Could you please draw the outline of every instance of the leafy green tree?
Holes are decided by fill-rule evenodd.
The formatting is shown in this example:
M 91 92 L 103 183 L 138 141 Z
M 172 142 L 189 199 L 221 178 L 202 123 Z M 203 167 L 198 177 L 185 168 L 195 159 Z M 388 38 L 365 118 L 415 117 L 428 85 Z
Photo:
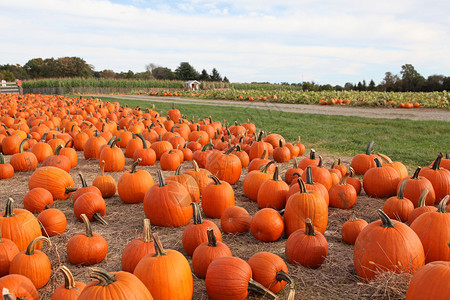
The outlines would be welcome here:
M 399 79 L 398 75 L 394 75 L 390 72 L 387 72 L 386 71 L 385 76 L 380 85 L 380 88 L 385 91 L 399 91 L 401 87 L 400 86 L 400 77 Z
M 229 79 L 225 76 L 223 79 L 223 81 L 229 83 Z
M 195 80 L 199 78 L 200 74 L 187 62 L 181 62 L 179 66 L 175 71 L 175 78 L 179 80 Z
M 8 82 L 12 82 L 16 79 L 14 75 L 11 71 L 7 70 L 4 70 L 0 72 L 0 80 L 4 80 Z
M 222 78 L 220 74 L 215 67 L 214 69 L 213 67 L 210 77 L 212 81 L 222 81 Z
M 370 91 L 374 91 L 376 87 L 375 82 L 372 80 L 371 79 L 368 86 L 368 90 Z
M 203 69 L 199 77 L 199 80 L 204 81 L 211 81 L 210 75 L 209 75 L 205 69 Z
M 155 79 L 162 80 L 171 80 L 175 79 L 175 75 L 172 71 L 171 69 L 164 67 L 157 67 L 152 70 L 152 74 Z
M 36 58 L 29 60 L 24 66 L 25 71 L 29 74 L 30 78 L 34 79 L 43 77 L 42 76 L 42 71 L 44 67 L 44 60 L 41 58 Z
M 101 79 L 102 78 L 108 79 L 112 79 L 116 78 L 116 75 L 114 71 L 112 70 L 104 70 L 100 72 Z
M 401 67 L 402 70 L 400 71 L 403 91 L 420 91 L 423 86 L 424 86 L 425 82 L 425 81 L 424 77 L 419 74 L 411 64 L 406 64 Z
M 347 91 L 349 91 L 354 89 L 354 85 L 352 83 L 348 82 L 346 84 L 345 82 L 344 89 Z

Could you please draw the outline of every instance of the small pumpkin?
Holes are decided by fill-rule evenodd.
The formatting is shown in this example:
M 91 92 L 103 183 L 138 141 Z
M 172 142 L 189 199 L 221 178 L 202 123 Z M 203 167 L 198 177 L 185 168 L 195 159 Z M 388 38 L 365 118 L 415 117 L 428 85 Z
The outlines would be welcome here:
M 234 190 L 228 182 L 219 180 L 215 175 L 208 176 L 213 180 L 213 183 L 208 184 L 205 188 L 203 192 L 202 199 L 202 208 L 206 215 L 211 218 L 220 218 L 224 210 L 227 208 L 235 205 L 235 199 Z
M 42 227 L 42 234 L 49 237 L 62 234 L 65 232 L 67 225 L 67 219 L 65 215 L 61 210 L 54 208 L 48 208 L 41 212 L 37 217 L 37 218 L 40 223 Z
M 53 204 L 53 197 L 51 193 L 47 190 L 43 188 L 38 187 L 31 190 L 24 195 L 23 202 L 24 208 L 33 213 L 40 213 L 45 209 L 50 208 Z
M 409 214 L 413 211 L 414 207 L 413 203 L 409 199 L 404 197 L 404 192 L 407 181 L 405 180 L 401 182 L 400 188 L 396 196 L 391 197 L 386 200 L 383 206 L 383 211 L 392 219 L 398 220 L 402 222 L 407 222 Z
M 286 203 L 286 197 L 289 187 L 287 183 L 281 180 L 278 174 L 278 167 L 276 167 L 272 179 L 268 179 L 263 182 L 259 187 L 257 197 L 257 201 L 259 208 L 264 208 L 268 207 L 280 210 L 284 208 Z
M 14 169 L 12 165 L 9 163 L 5 163 L 5 160 L 3 155 L 0 150 L 0 180 L 3 179 L 7 179 L 13 177 L 14 173 Z
M 252 218 L 250 228 L 252 235 L 259 240 L 265 242 L 273 242 L 279 239 L 282 235 L 284 231 L 284 224 L 282 216 L 275 210 L 271 208 L 263 208 L 256 213 Z
M 391 167 L 382 165 L 378 158 L 374 159 L 376 166 L 370 169 L 364 174 L 363 181 L 363 186 L 366 194 L 372 197 L 385 198 L 396 195 L 396 188 L 400 180 L 398 173 Z
M 341 182 L 332 186 L 329 191 L 329 206 L 344 209 L 348 209 L 352 208 L 355 204 L 357 199 L 357 194 L 355 188 L 351 185 L 347 183 L 348 173 L 342 178 Z
M 429 212 L 432 212 L 437 211 L 437 207 L 430 205 L 426 205 L 426 201 L 428 192 L 428 189 L 424 189 L 419 199 L 419 202 L 418 207 L 413 210 L 408 216 L 408 223 L 409 225 L 413 224 L 414 220 L 422 214 Z
M 245 208 L 238 206 L 229 207 L 222 213 L 220 222 L 222 231 L 226 233 L 239 234 L 245 233 L 249 231 L 251 222 L 251 217 Z
M 377 155 L 371 154 L 372 148 L 374 144 L 374 141 L 370 141 L 368 145 L 364 154 L 358 154 L 353 157 L 350 165 L 354 170 L 356 175 L 363 175 L 367 172 L 366 171 L 372 168 L 376 167 L 376 165 L 374 159 L 376 158 L 380 159 Z
M 19 252 L 19 250 L 17 246 L 12 240 L 5 238 L 1 236 L 1 230 L 0 232 L 0 277 L 2 277 L 9 274 L 9 270 L 10 264 L 12 260 Z
M 25 276 L 18 274 L 10 274 L 0 278 L 0 290 L 8 289 L 10 293 L 14 294 L 14 297 L 19 297 L 16 299 L 38 300 L 39 298 L 38 292 L 36 288 L 31 280 Z
M 143 170 L 136 170 L 137 165 L 141 162 L 141 158 L 138 158 L 132 165 L 130 171 L 122 174 L 118 181 L 118 190 L 119 196 L 123 202 L 128 203 L 142 203 L 145 195 L 148 190 L 154 185 L 154 181 L 152 176 L 147 171 Z
M 13 167 L 15 172 L 19 172 L 30 171 L 37 169 L 38 161 L 35 155 L 31 152 L 25 152 L 23 151 L 25 142 L 28 140 L 24 138 L 20 144 L 18 152 L 12 155 L 10 159 L 10 163 Z
M 200 192 L 199 187 L 197 183 L 194 178 L 190 175 L 181 173 L 181 166 L 178 166 L 174 174 L 167 177 L 166 180 L 173 180 L 178 182 L 182 184 L 188 191 L 191 197 L 192 202 L 199 203 L 200 201 Z
M 368 225 L 367 221 L 357 218 L 354 211 L 353 210 L 351 216 L 343 225 L 341 231 L 341 235 L 344 242 L 353 246 L 356 240 L 356 239 L 360 233 L 364 228 L 364 227 Z
M 109 198 L 115 195 L 117 190 L 117 186 L 114 178 L 110 175 L 105 175 L 104 170 L 105 161 L 100 161 L 100 163 L 101 175 L 98 176 L 93 180 L 92 185 L 98 188 L 100 191 L 103 198 Z
M 71 272 L 66 266 L 62 265 L 59 269 L 63 274 L 64 278 L 64 283 L 56 288 L 53 293 L 51 300 L 59 300 L 61 299 L 74 300 L 78 299 L 79 295 L 86 285 L 85 283 L 81 282 L 75 280 Z

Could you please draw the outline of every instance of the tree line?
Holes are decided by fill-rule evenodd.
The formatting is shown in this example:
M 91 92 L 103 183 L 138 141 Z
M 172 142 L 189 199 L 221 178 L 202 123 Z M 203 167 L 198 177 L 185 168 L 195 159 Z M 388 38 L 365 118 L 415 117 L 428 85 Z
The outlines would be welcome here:
M 220 81 L 229 82 L 227 77 L 222 77 L 215 67 L 209 74 L 204 68 L 200 73 L 187 62 L 182 62 L 173 72 L 170 68 L 159 66 L 153 63 L 146 65 L 144 72 L 136 72 L 131 71 L 118 73 L 111 70 L 95 71 L 94 66 L 87 63 L 84 59 L 77 57 L 63 57 L 61 58 L 34 58 L 30 60 L 23 66 L 18 64 L 14 65 L 8 64 L 0 65 L 0 80 L 13 81 L 17 79 L 25 80 L 30 79 L 55 78 L 82 77 L 86 78 L 91 77 L 95 78 L 116 79 L 166 80 L 186 80 L 215 81 Z
M 152 63 L 146 64 L 144 72 L 136 72 L 131 71 L 118 73 L 111 70 L 95 71 L 94 67 L 81 58 L 77 57 L 64 57 L 56 59 L 50 58 L 34 58 L 30 60 L 23 66 L 18 64 L 14 65 L 6 64 L 0 66 L 0 80 L 13 81 L 17 79 L 25 80 L 30 79 L 53 78 L 82 77 L 87 77 L 113 79 L 164 80 L 190 80 L 228 82 L 230 81 L 225 75 L 223 78 L 215 67 L 209 74 L 204 68 L 200 73 L 189 62 L 181 62 L 179 66 L 173 71 L 169 68 Z M 431 75 L 426 78 L 421 75 L 411 64 L 406 64 L 402 66 L 399 74 L 394 74 L 386 71 L 384 79 L 377 85 L 371 79 L 367 85 L 365 79 L 356 83 L 347 82 L 344 86 L 327 84 L 318 84 L 314 82 L 288 83 L 284 82 L 279 84 L 295 86 L 304 90 L 314 91 L 331 90 L 382 91 L 395 92 L 405 92 L 410 91 L 415 92 L 450 91 L 450 77 L 442 75 Z

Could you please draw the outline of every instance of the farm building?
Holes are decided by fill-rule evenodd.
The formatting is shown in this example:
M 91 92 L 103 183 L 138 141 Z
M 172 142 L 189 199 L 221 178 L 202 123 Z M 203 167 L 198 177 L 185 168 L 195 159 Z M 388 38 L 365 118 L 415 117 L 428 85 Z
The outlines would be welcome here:
M 189 90 L 194 91 L 199 90 L 200 86 L 201 83 L 199 81 L 195 80 L 188 80 L 190 81 L 186 81 L 184 85 L 187 90 Z

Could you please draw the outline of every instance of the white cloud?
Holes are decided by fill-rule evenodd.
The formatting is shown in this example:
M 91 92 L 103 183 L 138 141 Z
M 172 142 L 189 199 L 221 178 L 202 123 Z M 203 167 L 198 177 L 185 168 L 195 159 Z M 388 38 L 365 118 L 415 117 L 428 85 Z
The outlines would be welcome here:
M 213 67 L 233 81 L 243 81 L 299 82 L 303 80 L 313 80 L 321 83 L 344 84 L 348 80 L 356 82 L 366 78 L 372 78 L 379 82 L 386 71 L 397 73 L 403 63 L 412 63 L 422 75 L 445 74 L 450 67 L 450 22 L 447 16 L 450 6 L 446 1 L 433 2 L 433 7 L 426 1 L 391 1 L 381 0 L 368 6 L 365 1 L 346 0 L 340 1 L 316 1 L 310 0 L 273 2 L 268 0 L 226 1 L 180 1 L 174 2 L 158 1 L 151 5 L 142 0 L 132 0 L 125 4 L 112 3 L 108 1 L 84 0 L 39 0 L 16 0 L 0 3 L 0 17 L 2 21 L 2 40 L 9 40 L 7 46 L 0 47 L 1 63 L 24 63 L 31 58 L 46 57 L 79 56 L 95 66 L 97 70 L 110 69 L 117 71 L 143 71 L 145 64 L 152 62 L 174 69 L 183 61 L 188 61 L 196 68 L 210 71 Z

